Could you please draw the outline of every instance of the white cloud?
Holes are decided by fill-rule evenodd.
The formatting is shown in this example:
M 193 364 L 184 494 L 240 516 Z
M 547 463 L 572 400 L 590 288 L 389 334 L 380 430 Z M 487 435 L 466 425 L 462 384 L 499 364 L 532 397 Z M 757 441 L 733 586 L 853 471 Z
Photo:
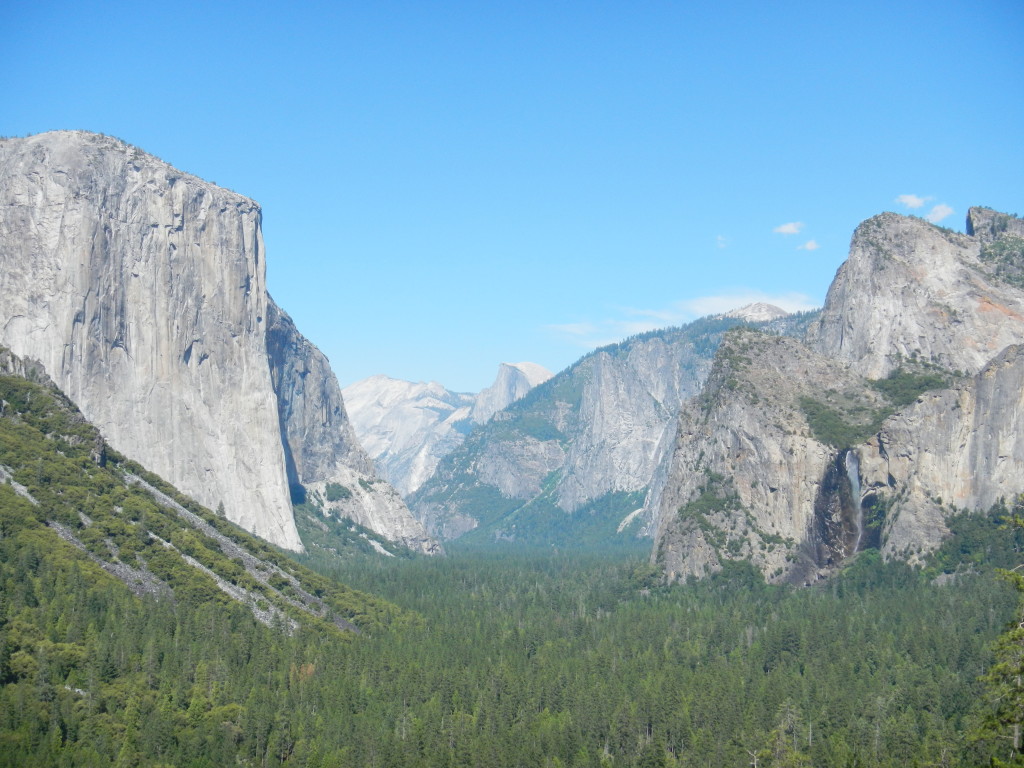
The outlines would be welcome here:
M 894 201 L 910 209 L 917 209 L 922 207 L 931 197 L 922 197 L 912 194 L 901 194 Z
M 816 250 L 821 246 L 813 239 L 808 241 L 802 245 L 798 246 L 798 249 L 812 251 Z
M 930 222 L 937 223 L 946 218 L 954 212 L 954 209 L 945 204 L 936 204 L 925 217 Z
M 773 230 L 774 233 L 789 235 L 798 234 L 805 226 L 803 222 L 789 222 L 776 227 Z
M 721 249 L 725 249 L 729 244 L 729 239 L 725 236 L 719 234 L 716 238 L 716 244 L 717 248 Z

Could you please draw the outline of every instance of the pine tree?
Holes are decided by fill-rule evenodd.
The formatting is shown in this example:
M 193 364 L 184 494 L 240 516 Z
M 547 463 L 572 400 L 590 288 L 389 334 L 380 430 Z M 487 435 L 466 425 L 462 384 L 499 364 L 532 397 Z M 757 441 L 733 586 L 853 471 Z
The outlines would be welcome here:
M 994 648 L 995 662 L 984 677 L 992 703 L 992 708 L 983 721 L 980 734 L 982 738 L 994 738 L 1009 744 L 1009 752 L 1005 753 L 1005 759 L 993 758 L 993 766 L 1024 766 L 1022 751 L 1024 744 L 1024 574 L 1022 565 L 1013 570 L 1000 570 L 1000 575 L 1011 584 L 1019 595 L 1018 607 L 1014 621 L 998 639 Z M 1024 495 L 1017 497 L 1012 516 L 1007 527 L 1024 528 Z

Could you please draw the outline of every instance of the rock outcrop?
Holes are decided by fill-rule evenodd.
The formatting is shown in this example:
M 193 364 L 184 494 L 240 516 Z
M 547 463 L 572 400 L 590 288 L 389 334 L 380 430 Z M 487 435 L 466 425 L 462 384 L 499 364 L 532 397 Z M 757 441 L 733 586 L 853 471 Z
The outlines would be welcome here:
M 726 335 L 703 393 L 682 408 L 668 478 L 660 495 L 654 561 L 663 566 L 670 581 L 691 576 L 701 577 L 718 570 L 725 559 L 750 560 L 772 580 L 813 578 L 852 553 L 855 522 L 842 477 L 836 477 L 837 450 L 815 433 L 808 421 L 808 402 L 820 398 L 824 406 L 843 407 L 843 414 L 862 425 L 887 404 L 850 366 L 822 357 L 797 340 L 738 328 Z
M 751 323 L 766 322 L 785 318 L 789 313 L 777 306 L 763 302 L 756 302 L 751 304 L 735 309 L 725 313 L 725 317 L 740 319 Z
M 479 393 L 474 400 L 470 416 L 475 424 L 482 424 L 490 420 L 493 416 L 524 396 L 533 388 L 551 378 L 553 374 L 544 367 L 534 363 L 524 362 L 520 363 L 501 363 L 494 383 Z
M 769 579 L 805 582 L 819 578 L 866 546 L 879 546 L 885 556 L 915 560 L 938 545 L 948 532 L 944 522 L 953 512 L 983 510 L 1024 490 L 1024 360 L 1024 294 L 1024 221 L 985 209 L 971 209 L 966 234 L 951 232 L 912 218 L 883 213 L 858 227 L 848 261 L 840 268 L 819 321 L 811 325 L 805 343 L 735 331 L 721 347 L 704 393 L 682 409 L 670 464 L 657 484 L 658 527 L 652 561 L 663 566 L 669 580 L 712 573 L 727 559 L 750 559 Z
M 414 519 L 395 489 L 378 478 L 372 461 L 360 445 L 346 412 L 341 390 L 325 356 L 300 334 L 289 316 L 269 300 L 267 320 L 267 349 L 285 451 L 286 469 L 290 486 L 301 494 L 316 493 L 324 502 L 320 508 L 325 512 L 348 518 L 413 550 L 433 554 L 439 551 L 437 543 L 427 535 L 421 523 Z M 333 502 L 328 499 L 327 487 L 331 483 L 347 489 L 349 495 Z
M 853 235 L 849 257 L 839 270 L 831 286 L 818 323 L 810 329 L 808 341 L 819 353 L 854 364 L 864 376 L 882 378 L 908 358 L 928 361 L 946 369 L 975 373 L 1007 346 L 1024 338 L 1024 293 L 1012 272 L 999 272 L 999 248 L 992 248 L 994 238 L 1003 238 L 1003 243 L 1024 245 L 1019 235 L 1021 220 L 974 207 L 968 217 L 968 235 L 946 230 L 917 218 L 884 213 L 862 222 Z
M 889 510 L 885 524 L 883 554 L 916 561 L 918 555 L 935 549 L 948 532 L 944 520 L 955 511 L 986 510 L 1003 498 L 1008 502 L 1024 490 L 1024 347 L 1016 345 L 1007 348 L 973 377 L 952 388 L 923 394 L 915 403 L 886 421 L 881 430 L 859 448 L 862 500 L 865 507 L 883 507 Z
M 432 474 L 439 459 L 459 446 L 472 425 L 469 416 L 474 396 L 469 394 L 451 392 L 436 382 L 416 383 L 375 375 L 344 388 L 343 393 L 354 428 L 362 444 L 382 475 L 405 496 L 412 493 Z
M 295 413 L 280 415 L 268 361 L 267 328 L 273 308 L 265 286 L 265 259 L 259 206 L 251 200 L 180 171 L 139 150 L 110 137 L 75 131 L 64 131 L 0 141 L 0 342 L 20 356 L 35 359 L 117 450 L 141 462 L 211 509 L 222 505 L 229 518 L 277 545 L 299 551 L 302 547 L 292 515 L 282 427 L 293 425 Z M 289 448 L 305 462 L 325 461 L 318 451 L 337 451 L 337 440 L 327 449 L 291 442 Z

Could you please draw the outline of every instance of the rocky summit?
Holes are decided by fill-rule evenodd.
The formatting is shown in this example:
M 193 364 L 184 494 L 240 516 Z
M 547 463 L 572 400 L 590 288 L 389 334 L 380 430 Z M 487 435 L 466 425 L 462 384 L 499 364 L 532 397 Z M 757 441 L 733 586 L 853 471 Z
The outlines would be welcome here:
M 59 131 L 26 138 L 0 140 L 0 342 L 19 356 L 37 361 L 117 450 L 136 459 L 208 507 L 221 508 L 229 519 L 287 550 L 303 549 L 293 518 L 290 483 L 325 484 L 339 477 L 374 485 L 373 467 L 352 436 L 338 387 L 324 357 L 301 335 L 267 295 L 261 209 L 254 201 L 176 169 L 141 150 L 111 137 L 77 131 Z M 378 494 L 350 514 L 387 537 L 429 550 L 433 545 L 393 491 Z

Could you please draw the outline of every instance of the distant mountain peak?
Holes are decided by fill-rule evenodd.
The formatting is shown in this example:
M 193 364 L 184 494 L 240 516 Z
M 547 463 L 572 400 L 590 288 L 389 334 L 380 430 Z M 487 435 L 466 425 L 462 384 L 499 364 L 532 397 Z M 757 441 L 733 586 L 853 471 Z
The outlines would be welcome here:
M 432 474 L 439 460 L 460 445 L 467 433 L 552 376 L 551 372 L 534 362 L 500 363 L 494 384 L 477 394 L 451 392 L 436 382 L 408 382 L 379 374 L 355 383 L 342 390 L 347 410 L 359 439 L 382 473 L 401 493 L 408 495 L 417 490 Z
M 494 384 L 481 391 L 477 396 L 470 416 L 476 424 L 485 423 L 496 413 L 522 397 L 532 388 L 551 378 L 553 374 L 542 366 L 530 362 L 500 363 Z
M 791 314 L 777 306 L 763 302 L 755 302 L 725 313 L 724 317 L 740 319 L 750 322 L 765 322 L 779 319 L 787 316 Z

